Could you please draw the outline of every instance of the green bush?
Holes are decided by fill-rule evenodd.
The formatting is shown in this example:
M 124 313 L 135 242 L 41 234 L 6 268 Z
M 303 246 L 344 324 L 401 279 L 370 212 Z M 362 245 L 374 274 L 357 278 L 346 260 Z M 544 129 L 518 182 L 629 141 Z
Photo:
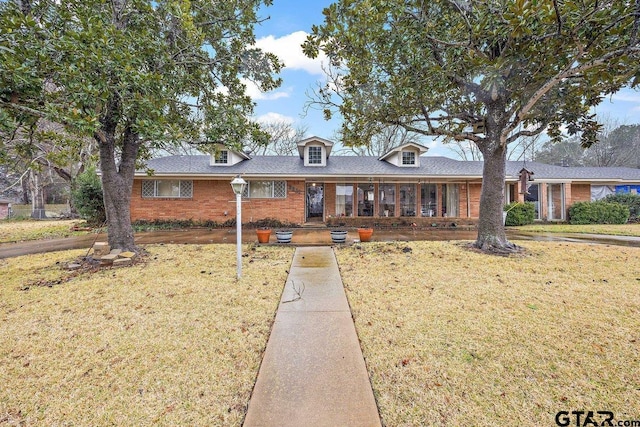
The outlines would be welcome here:
M 504 209 L 507 213 L 507 217 L 504 225 L 511 226 L 518 226 L 530 224 L 534 223 L 535 215 L 535 207 L 533 203 L 529 203 L 512 202 L 504 207 Z
M 209 228 L 207 229 L 219 228 L 221 225 L 215 221 L 211 220 L 176 219 L 157 219 L 153 220 L 137 220 L 132 223 L 132 225 L 135 231 L 171 230 L 194 228 Z M 234 223 L 235 225 L 235 218 Z
M 613 194 L 606 196 L 603 200 L 606 202 L 612 203 L 616 203 L 627 206 L 629 209 L 629 222 L 640 222 L 640 195 L 634 194 Z
M 629 218 L 629 207 L 616 203 L 612 203 L 604 201 L 596 201 L 594 202 L 578 202 L 572 205 L 569 210 L 569 220 L 570 224 L 623 224 L 627 222 Z
M 106 215 L 103 198 L 103 193 L 100 180 L 96 173 L 95 167 L 91 167 L 86 170 L 76 178 L 75 187 L 72 191 L 72 197 L 74 205 L 79 215 L 90 224 L 99 225 L 103 224 L 106 220 Z

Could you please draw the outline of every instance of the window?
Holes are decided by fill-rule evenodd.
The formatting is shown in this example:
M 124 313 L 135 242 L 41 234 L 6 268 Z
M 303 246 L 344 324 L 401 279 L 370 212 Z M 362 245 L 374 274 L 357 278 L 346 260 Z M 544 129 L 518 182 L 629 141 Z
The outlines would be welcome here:
M 316 164 L 320 165 L 323 163 L 322 152 L 323 151 L 322 147 L 316 146 L 309 146 L 308 149 L 308 164 Z
M 517 193 L 517 184 L 511 183 L 507 183 L 505 186 L 504 201 L 504 205 L 508 204 L 512 202 L 516 202 L 518 201 L 516 191 Z
M 416 153 L 412 151 L 402 151 L 402 165 L 415 165 L 416 163 Z
M 191 198 L 193 195 L 193 181 L 187 180 L 142 180 L 142 198 Z
M 458 217 L 459 215 L 458 209 L 459 203 L 459 193 L 457 184 L 445 184 L 443 190 L 442 194 L 442 198 L 443 216 L 448 217 Z
M 358 209 L 357 216 L 373 216 L 374 206 L 374 186 L 371 184 L 359 184 L 357 189 Z
M 417 203 L 416 190 L 416 184 L 400 184 L 400 215 L 409 217 L 416 216 L 416 207 Z
M 219 150 L 215 155 L 215 164 L 227 164 L 228 162 L 228 150 Z
M 349 217 L 353 215 L 353 184 L 336 184 L 336 216 L 347 216 Z
M 564 220 L 565 203 L 564 198 L 564 184 L 547 184 L 547 195 L 548 201 L 547 220 Z
M 525 202 L 532 202 L 534 205 L 535 215 L 535 219 L 541 219 L 541 213 L 539 195 L 539 184 L 533 184 L 529 185 L 525 194 Z
M 433 217 L 437 215 L 437 188 L 436 184 L 421 184 L 421 216 L 426 217 Z
M 379 184 L 379 216 L 391 217 L 395 216 L 396 194 L 396 188 L 395 184 Z
M 248 198 L 286 198 L 286 181 L 249 181 L 242 196 Z

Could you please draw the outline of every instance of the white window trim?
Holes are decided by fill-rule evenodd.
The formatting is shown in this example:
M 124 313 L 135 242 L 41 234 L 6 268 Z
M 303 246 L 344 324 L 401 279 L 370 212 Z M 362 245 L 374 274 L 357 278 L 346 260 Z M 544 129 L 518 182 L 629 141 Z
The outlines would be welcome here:
M 230 156 L 229 150 L 219 150 L 214 156 L 214 164 L 217 165 L 224 165 L 229 164 Z M 224 154 L 226 158 L 224 160 L 223 162 L 221 158 L 223 154 Z
M 304 165 L 312 167 L 319 167 L 326 166 L 326 147 L 321 145 L 317 145 L 313 144 L 314 145 L 309 145 L 305 146 L 304 157 Z M 321 163 L 310 163 L 310 147 L 315 147 L 320 149 L 321 153 Z
M 418 165 L 418 156 L 416 152 L 411 150 L 402 150 L 400 154 L 400 166 L 407 167 L 414 167 Z M 413 156 L 413 163 L 404 163 L 404 157 L 405 153 L 408 154 L 412 154 Z

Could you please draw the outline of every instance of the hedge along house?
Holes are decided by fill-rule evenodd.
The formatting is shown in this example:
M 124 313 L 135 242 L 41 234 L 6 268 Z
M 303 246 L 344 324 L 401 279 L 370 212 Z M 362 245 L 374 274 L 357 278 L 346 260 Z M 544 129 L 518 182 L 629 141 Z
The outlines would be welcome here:
M 131 202 L 131 220 L 208 220 L 223 222 L 235 217 L 235 199 L 229 182 L 236 176 L 241 175 L 248 183 L 243 199 L 243 218 L 249 222 L 269 218 L 291 223 L 340 223 L 356 225 L 403 220 L 411 222 L 433 222 L 440 218 L 474 221 L 479 215 L 479 203 L 482 181 L 482 162 L 453 160 L 449 158 L 422 156 L 427 150 L 425 146 L 409 143 L 390 151 L 381 157 L 363 156 L 331 156 L 333 142 L 312 136 L 298 143 L 299 156 L 251 156 L 221 147 L 215 155 L 197 155 L 171 156 L 148 160 L 147 169 L 136 172 Z M 577 201 L 591 201 L 612 192 L 637 192 L 640 188 L 640 169 L 564 167 L 529 162 L 525 163 L 508 161 L 504 204 L 514 201 L 534 202 L 538 220 L 560 221 L 566 219 L 568 208 Z

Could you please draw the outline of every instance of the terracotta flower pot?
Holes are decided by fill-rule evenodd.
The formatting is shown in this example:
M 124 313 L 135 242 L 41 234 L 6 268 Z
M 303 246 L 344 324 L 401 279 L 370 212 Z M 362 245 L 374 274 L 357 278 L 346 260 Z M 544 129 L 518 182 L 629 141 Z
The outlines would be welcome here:
M 268 243 L 269 241 L 270 236 L 271 232 L 271 229 L 257 229 L 256 231 L 259 243 Z
M 373 229 L 371 228 L 359 228 L 358 230 L 360 242 L 369 242 L 373 233 Z

